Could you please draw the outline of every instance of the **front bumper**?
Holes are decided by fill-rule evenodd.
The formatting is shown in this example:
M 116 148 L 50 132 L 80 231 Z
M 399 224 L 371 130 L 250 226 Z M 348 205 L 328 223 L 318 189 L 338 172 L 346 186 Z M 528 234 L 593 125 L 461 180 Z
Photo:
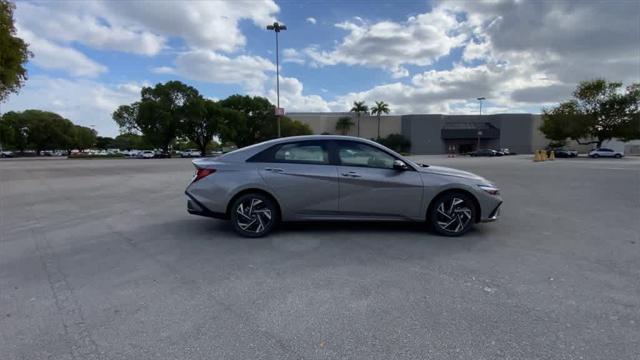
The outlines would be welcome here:
M 487 218 L 482 219 L 482 222 L 492 222 L 497 220 L 500 216 L 500 210 L 502 203 L 502 201 L 501 201 L 490 214 Z

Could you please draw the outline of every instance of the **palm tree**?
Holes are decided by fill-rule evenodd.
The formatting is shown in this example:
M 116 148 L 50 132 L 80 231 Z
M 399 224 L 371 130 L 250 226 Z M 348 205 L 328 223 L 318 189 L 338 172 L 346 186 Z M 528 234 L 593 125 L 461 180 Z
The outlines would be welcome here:
M 354 124 L 350 117 L 346 116 L 339 118 L 336 124 L 336 130 L 341 132 L 343 136 L 344 135 L 347 135 L 350 129 Z
M 357 136 L 360 136 L 360 121 L 361 113 L 367 113 L 369 109 L 368 108 L 364 101 L 354 101 L 353 106 L 350 111 L 351 112 L 355 112 L 357 116 L 358 119 L 357 124 Z
M 371 108 L 371 113 L 376 115 L 377 117 L 377 137 L 379 140 L 380 136 L 380 124 L 381 114 L 388 114 L 390 111 L 388 104 L 387 104 L 383 101 L 375 101 L 375 106 Z

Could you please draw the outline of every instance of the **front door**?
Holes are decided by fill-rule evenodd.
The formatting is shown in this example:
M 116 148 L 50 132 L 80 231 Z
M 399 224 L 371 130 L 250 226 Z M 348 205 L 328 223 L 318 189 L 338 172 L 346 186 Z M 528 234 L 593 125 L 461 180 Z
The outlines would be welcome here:
M 418 218 L 423 216 L 422 211 L 423 184 L 419 173 L 411 169 L 403 171 L 394 169 L 393 164 L 395 157 L 379 148 L 361 142 L 341 140 L 336 142 L 337 159 L 339 164 L 338 171 L 340 182 L 340 198 L 339 209 L 342 214 L 366 218 Z

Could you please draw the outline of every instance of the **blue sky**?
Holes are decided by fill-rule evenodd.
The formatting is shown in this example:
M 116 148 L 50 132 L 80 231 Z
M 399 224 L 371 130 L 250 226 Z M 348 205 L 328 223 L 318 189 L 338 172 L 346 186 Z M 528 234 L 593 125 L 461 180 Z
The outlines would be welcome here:
M 512 112 L 540 112 L 541 108 L 568 98 L 578 81 L 598 77 L 629 83 L 640 81 L 640 3 L 635 1 L 584 2 L 574 1 L 346 1 L 278 1 L 264 0 L 216 1 L 121 1 L 17 2 L 16 19 L 19 35 L 29 43 L 34 56 L 28 65 L 30 79 L 20 93 L 11 97 L 2 107 L 3 111 L 36 108 L 57 112 L 80 124 L 94 126 L 102 135 L 117 136 L 118 130 L 110 115 L 117 106 L 135 101 L 142 86 L 177 79 L 194 86 L 206 97 L 220 99 L 235 93 L 265 96 L 275 102 L 275 67 L 274 34 L 265 30 L 265 25 L 278 19 L 290 28 L 281 34 L 281 102 L 287 111 L 346 111 L 354 100 L 387 101 L 394 113 L 474 113 L 478 111 L 477 96 L 488 98 L 484 108 L 487 113 Z

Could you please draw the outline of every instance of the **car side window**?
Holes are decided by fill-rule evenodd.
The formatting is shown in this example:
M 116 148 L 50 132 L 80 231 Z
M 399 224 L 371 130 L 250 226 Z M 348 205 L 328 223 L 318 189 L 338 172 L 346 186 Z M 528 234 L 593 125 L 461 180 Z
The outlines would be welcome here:
M 328 152 L 325 146 L 319 143 L 291 143 L 280 146 L 274 155 L 274 160 L 277 162 L 310 163 L 324 164 L 328 164 L 329 162 Z
M 325 165 L 330 164 L 328 147 L 326 141 L 302 141 L 275 145 L 255 155 L 246 161 L 250 162 L 264 162 L 312 164 Z
M 341 164 L 347 166 L 354 166 L 378 168 L 393 169 L 393 165 L 395 158 L 389 154 L 372 146 L 366 144 L 355 142 L 338 142 L 338 157 Z

